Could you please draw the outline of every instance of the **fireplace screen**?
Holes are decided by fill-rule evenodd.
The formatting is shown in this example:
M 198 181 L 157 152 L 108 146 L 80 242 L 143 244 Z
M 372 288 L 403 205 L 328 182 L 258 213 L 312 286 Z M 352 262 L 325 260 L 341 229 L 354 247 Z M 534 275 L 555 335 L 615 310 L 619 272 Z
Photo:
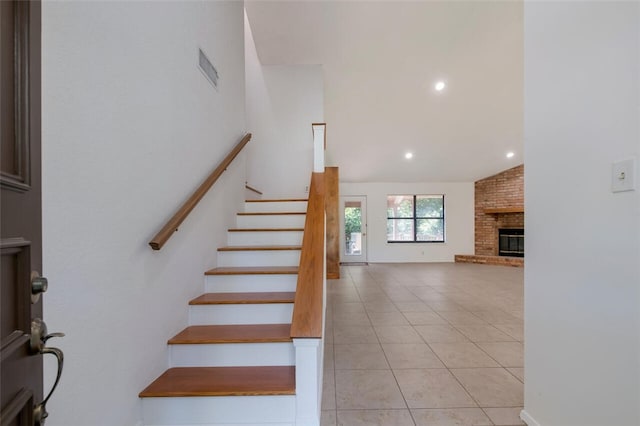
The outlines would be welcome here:
M 524 257 L 524 229 L 499 229 L 499 255 L 501 256 Z

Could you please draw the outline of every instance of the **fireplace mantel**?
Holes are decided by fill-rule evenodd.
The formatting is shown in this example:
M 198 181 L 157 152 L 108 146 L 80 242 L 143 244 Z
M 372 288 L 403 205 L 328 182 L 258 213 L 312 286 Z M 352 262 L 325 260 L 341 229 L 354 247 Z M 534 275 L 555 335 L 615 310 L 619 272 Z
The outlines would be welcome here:
M 524 213 L 524 207 L 522 206 L 513 206 L 513 207 L 491 208 L 484 208 L 484 213 L 487 214 L 498 214 L 519 213 Z

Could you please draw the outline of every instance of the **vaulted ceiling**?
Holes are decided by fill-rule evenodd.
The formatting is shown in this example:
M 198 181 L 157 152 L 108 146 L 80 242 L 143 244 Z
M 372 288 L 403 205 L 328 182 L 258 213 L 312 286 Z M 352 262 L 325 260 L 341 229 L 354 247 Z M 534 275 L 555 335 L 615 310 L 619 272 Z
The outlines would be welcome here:
M 264 65 L 322 64 L 324 74 L 324 98 L 328 140 L 327 158 L 330 164 L 339 166 L 342 182 L 453 182 L 474 181 L 523 163 L 523 6 L 521 1 L 423 1 L 411 2 L 389 1 L 246 1 L 246 8 L 260 61 Z M 446 82 L 445 90 L 439 92 L 433 87 L 438 80 Z M 410 161 L 403 157 L 408 150 L 415 155 Z M 506 152 L 515 152 L 511 159 L 506 158 Z

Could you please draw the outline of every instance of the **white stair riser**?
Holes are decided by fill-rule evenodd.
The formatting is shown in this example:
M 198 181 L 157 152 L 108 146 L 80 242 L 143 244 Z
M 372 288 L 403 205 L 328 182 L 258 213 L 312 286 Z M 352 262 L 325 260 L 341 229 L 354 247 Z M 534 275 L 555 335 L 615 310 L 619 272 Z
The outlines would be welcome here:
M 176 397 L 146 398 L 142 399 L 143 418 L 146 426 L 170 426 L 185 425 L 216 426 L 231 425 L 238 426 L 261 425 L 267 423 L 271 426 L 293 425 L 295 421 L 295 396 L 291 395 L 283 396 L 254 396 L 202 397 Z
M 300 250 L 264 250 L 260 251 L 218 251 L 217 263 L 219 267 L 261 266 L 298 266 L 300 259 Z
M 302 243 L 303 231 L 243 231 L 241 232 L 228 232 L 228 237 L 227 241 L 230 246 L 257 245 L 301 245 Z
M 245 202 L 245 212 L 251 213 L 258 212 L 306 212 L 307 208 L 307 201 L 288 201 L 286 202 Z
M 266 274 L 264 275 L 207 275 L 205 281 L 205 292 L 267 292 L 290 291 L 295 291 L 297 284 L 297 274 Z
M 293 303 L 279 303 L 275 304 L 247 304 L 225 305 L 190 305 L 189 312 L 190 325 L 217 325 L 240 324 L 277 324 L 290 323 L 292 318 Z
M 237 215 L 237 226 L 240 228 L 303 228 L 305 221 L 305 215 L 299 215 Z
M 292 342 L 271 342 L 269 343 L 240 343 L 218 344 L 191 344 L 169 345 L 171 363 L 171 367 L 204 367 L 211 366 L 222 367 L 245 366 L 286 366 L 295 364 L 295 351 Z

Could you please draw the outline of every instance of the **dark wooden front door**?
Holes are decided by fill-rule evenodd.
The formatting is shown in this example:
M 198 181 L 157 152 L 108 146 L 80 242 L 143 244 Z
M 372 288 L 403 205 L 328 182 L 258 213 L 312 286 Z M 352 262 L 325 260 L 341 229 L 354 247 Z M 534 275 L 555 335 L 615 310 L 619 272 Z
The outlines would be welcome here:
M 0 422 L 1 426 L 32 426 L 34 422 L 34 407 L 42 401 L 42 355 L 30 347 L 32 320 L 42 317 L 42 297 L 32 295 L 32 283 L 36 273 L 42 273 L 41 220 L 41 152 L 40 148 L 41 96 L 40 50 L 41 38 L 40 3 L 0 0 L 0 67 L 1 75 L 0 98 L 0 143 L 1 147 L 0 176 L 1 227 L 0 232 L 1 267 L 0 324 Z

